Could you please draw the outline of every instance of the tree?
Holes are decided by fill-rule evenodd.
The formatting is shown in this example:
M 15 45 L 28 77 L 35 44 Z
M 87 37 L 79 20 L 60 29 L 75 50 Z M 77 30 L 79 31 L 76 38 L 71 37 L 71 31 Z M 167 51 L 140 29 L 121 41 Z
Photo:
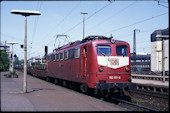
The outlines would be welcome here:
M 0 50 L 0 71 L 5 71 L 9 70 L 9 62 L 8 53 L 7 55 L 6 51 L 2 50 Z
M 14 58 L 14 66 L 18 66 L 16 65 L 20 66 L 21 64 L 21 62 L 15 53 Z

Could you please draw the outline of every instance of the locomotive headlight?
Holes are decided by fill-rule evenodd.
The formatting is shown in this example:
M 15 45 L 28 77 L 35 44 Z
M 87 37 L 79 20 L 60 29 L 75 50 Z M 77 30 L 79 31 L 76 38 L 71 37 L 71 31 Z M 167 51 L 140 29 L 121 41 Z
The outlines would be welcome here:
M 101 73 L 103 70 L 104 70 L 102 66 L 101 66 L 98 68 Z
M 130 67 L 128 66 L 126 66 L 125 69 L 128 73 L 130 71 Z
M 115 44 L 113 43 L 115 43 L 115 40 L 112 38 L 110 39 L 111 43 Z

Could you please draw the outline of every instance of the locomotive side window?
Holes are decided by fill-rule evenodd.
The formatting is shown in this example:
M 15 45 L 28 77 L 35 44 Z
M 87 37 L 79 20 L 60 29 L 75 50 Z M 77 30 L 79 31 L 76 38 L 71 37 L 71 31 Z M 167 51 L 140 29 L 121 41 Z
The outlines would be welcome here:
M 74 57 L 75 49 L 70 49 L 68 52 L 69 55 L 68 56 L 69 59 L 74 59 Z
M 128 50 L 127 46 L 116 46 L 116 51 L 117 55 L 122 56 L 127 56 L 128 54 Z
M 60 60 L 59 59 L 59 54 L 57 52 L 56 57 L 56 61 Z
M 111 55 L 111 47 L 108 45 L 98 45 L 97 48 L 97 54 L 100 55 Z
M 80 56 L 80 48 L 76 48 L 74 49 L 70 49 L 68 52 L 68 59 L 70 59 L 79 58 Z
M 68 51 L 64 51 L 64 58 L 65 60 L 68 59 Z
M 55 59 L 55 55 L 53 54 L 49 57 L 51 57 L 50 60 L 50 61 L 54 61 Z
M 75 51 L 75 58 L 79 58 L 80 56 L 80 48 L 76 48 Z
M 63 53 L 64 52 L 60 53 L 60 60 L 63 60 L 64 56 Z

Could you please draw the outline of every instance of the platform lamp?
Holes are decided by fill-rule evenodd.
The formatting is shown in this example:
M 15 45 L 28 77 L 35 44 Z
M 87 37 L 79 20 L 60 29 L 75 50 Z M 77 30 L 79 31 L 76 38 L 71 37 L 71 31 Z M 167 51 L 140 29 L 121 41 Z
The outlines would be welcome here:
M 38 11 L 34 11 L 20 10 L 12 10 L 11 13 L 14 14 L 18 14 L 24 16 L 25 16 L 25 33 L 24 48 L 24 74 L 23 89 L 24 93 L 28 92 L 27 91 L 27 81 L 26 77 L 27 73 L 27 16 L 34 15 L 40 15 L 40 12 Z
M 11 56 L 12 64 L 10 64 L 10 68 L 12 73 L 13 73 L 13 69 L 14 71 L 13 66 L 13 46 L 14 44 L 18 44 L 18 42 L 8 42 L 5 44 L 11 44 L 12 46 Z

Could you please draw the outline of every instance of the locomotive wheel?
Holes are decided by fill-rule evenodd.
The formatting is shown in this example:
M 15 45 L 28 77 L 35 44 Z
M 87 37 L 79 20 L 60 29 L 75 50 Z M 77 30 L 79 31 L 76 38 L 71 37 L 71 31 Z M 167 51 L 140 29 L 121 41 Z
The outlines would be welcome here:
M 72 82 L 68 82 L 67 84 L 69 89 L 73 89 L 73 84 L 72 86 L 73 83 Z
M 86 84 L 81 84 L 80 87 L 80 91 L 83 93 L 87 93 L 87 89 L 88 89 Z
M 64 81 L 61 83 L 63 84 L 61 85 L 66 87 L 67 85 L 66 81 Z
M 54 81 L 54 84 L 58 85 L 59 83 L 59 82 L 56 78 Z
M 47 83 L 48 82 L 50 82 L 50 80 L 48 76 L 46 78 Z

